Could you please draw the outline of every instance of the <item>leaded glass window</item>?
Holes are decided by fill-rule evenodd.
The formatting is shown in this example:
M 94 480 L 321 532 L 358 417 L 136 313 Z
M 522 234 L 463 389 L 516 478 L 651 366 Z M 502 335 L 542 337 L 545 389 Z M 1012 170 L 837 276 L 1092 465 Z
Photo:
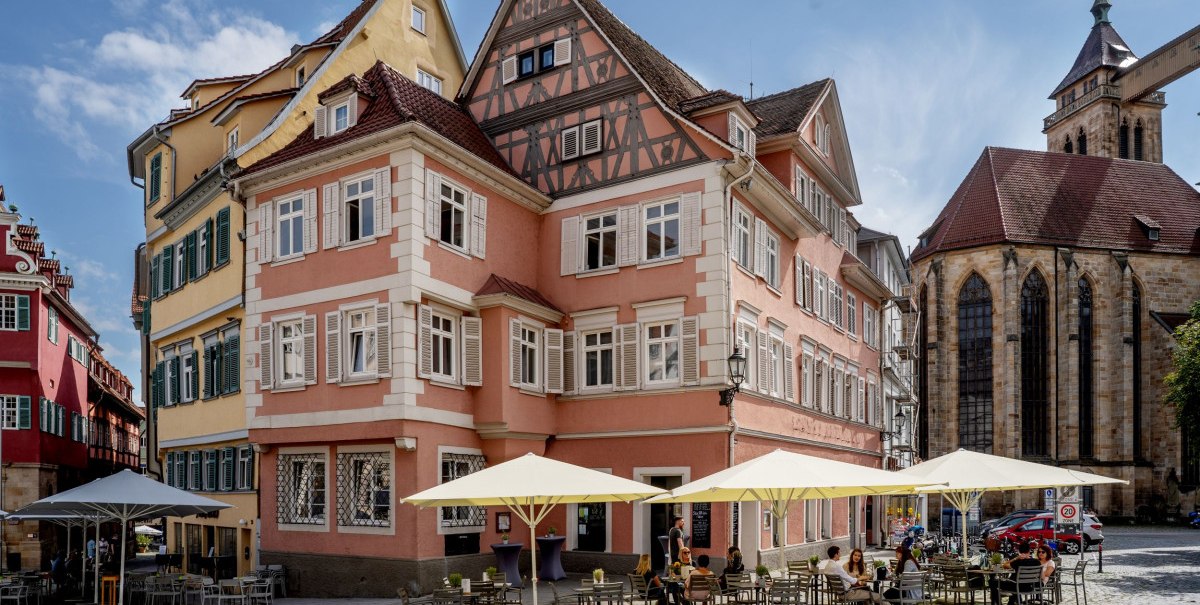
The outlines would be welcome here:
M 993 444 L 992 299 L 988 285 L 978 274 L 972 274 L 960 291 L 958 301 L 958 323 L 959 443 L 960 447 L 990 454 Z
M 1078 330 L 1078 387 L 1079 409 L 1079 454 L 1081 458 L 1093 457 L 1094 409 L 1093 362 L 1093 293 L 1091 285 L 1086 278 L 1081 278 L 1078 282 L 1079 321 Z
M 1022 454 L 1026 456 L 1048 456 L 1049 409 L 1048 400 L 1048 288 L 1042 275 L 1036 269 L 1026 279 L 1022 287 L 1021 302 L 1021 406 Z

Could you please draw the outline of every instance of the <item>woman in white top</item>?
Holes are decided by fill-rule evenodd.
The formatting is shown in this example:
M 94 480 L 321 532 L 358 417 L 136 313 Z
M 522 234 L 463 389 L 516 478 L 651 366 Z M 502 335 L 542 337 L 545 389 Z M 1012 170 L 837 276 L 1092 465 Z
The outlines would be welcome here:
M 1041 566 L 1041 580 L 1042 584 L 1046 584 L 1055 571 L 1056 566 L 1053 560 L 1053 553 L 1047 545 L 1043 544 L 1038 547 L 1037 552 L 1037 558 Z

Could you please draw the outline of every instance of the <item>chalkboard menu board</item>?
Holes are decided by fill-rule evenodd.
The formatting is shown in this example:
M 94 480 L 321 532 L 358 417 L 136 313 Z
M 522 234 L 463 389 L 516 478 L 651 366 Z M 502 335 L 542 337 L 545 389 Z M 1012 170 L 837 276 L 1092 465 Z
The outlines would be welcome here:
M 691 547 L 696 548 L 711 548 L 711 503 L 692 503 L 691 518 L 692 532 Z

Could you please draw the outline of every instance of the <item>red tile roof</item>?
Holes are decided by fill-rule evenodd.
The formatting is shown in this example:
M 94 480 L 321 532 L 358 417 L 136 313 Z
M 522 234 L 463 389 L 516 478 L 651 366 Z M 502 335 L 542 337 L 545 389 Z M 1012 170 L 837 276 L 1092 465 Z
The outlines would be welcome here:
M 506 294 L 529 301 L 560 313 L 563 312 L 535 289 L 492 273 L 483 286 L 476 292 L 475 296 L 483 296 L 497 294 Z
M 754 130 L 758 136 L 765 137 L 795 133 L 808 115 L 817 99 L 831 81 L 827 78 L 789 90 L 758 98 L 747 103 L 748 108 L 760 118 L 761 122 Z
M 1154 163 L 1057 153 L 988 147 L 922 238 L 928 243 L 912 251 L 914 261 L 939 251 L 967 248 L 1005 242 L 1149 252 L 1200 255 L 1200 194 L 1166 165 Z M 1141 223 L 1150 222 L 1161 225 L 1160 240 L 1150 240 Z
M 241 171 L 238 176 L 251 174 L 338 145 L 409 122 L 419 122 L 469 152 L 515 176 L 511 168 L 499 154 L 465 109 L 420 86 L 380 61 L 362 75 L 361 80 L 371 100 L 355 125 L 337 134 L 319 139 L 314 138 L 312 125 L 280 150 Z

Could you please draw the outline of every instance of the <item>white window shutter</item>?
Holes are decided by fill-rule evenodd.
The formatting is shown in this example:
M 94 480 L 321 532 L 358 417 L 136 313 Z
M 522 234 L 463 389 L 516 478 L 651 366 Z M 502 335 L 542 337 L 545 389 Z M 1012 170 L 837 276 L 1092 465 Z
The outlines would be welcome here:
M 391 333 L 391 306 L 387 303 L 375 306 L 375 322 L 377 353 L 377 376 L 382 377 L 391 377 L 391 347 L 390 343 Z
M 563 331 L 559 329 L 546 329 L 544 333 L 545 353 L 545 391 L 551 393 L 563 393 Z
M 757 137 L 753 130 L 752 130 L 747 126 L 747 133 L 748 138 L 747 145 L 747 151 L 751 156 L 755 156 L 756 154 Z
M 324 232 L 323 243 L 324 250 L 339 246 L 340 240 L 340 183 L 332 183 L 324 186 L 322 194 L 323 200 L 323 228 Z
M 440 203 L 439 192 L 441 181 L 441 176 L 437 173 L 430 170 L 426 170 L 425 179 L 426 183 L 425 226 L 426 236 L 435 240 L 440 239 Z
M 347 102 L 348 123 L 348 127 L 354 127 L 357 123 L 359 105 L 357 94 L 351 94 Z
M 486 257 L 486 234 L 487 212 L 487 198 L 478 194 L 472 194 L 471 241 L 471 253 L 476 257 L 482 259 Z
M 417 312 L 418 346 L 418 360 L 417 377 L 422 378 L 430 378 L 432 374 L 432 309 L 425 305 L 420 305 Z
M 273 341 L 273 325 L 270 323 L 265 323 L 259 326 L 259 337 L 260 351 L 259 362 L 261 375 L 260 378 L 261 389 L 265 391 L 273 388 L 273 372 L 272 363 Z
M 568 160 L 576 158 L 580 155 L 580 128 L 577 126 L 562 129 L 560 132 L 560 152 L 562 160 Z
M 795 301 L 797 305 L 803 308 L 804 304 L 804 299 L 803 292 L 804 288 L 803 275 L 803 261 L 801 257 L 797 256 L 794 263 Z
M 462 375 L 463 384 L 467 386 L 482 386 L 482 319 L 477 317 L 462 317 L 463 346 L 463 370 Z
M 503 84 L 507 84 L 515 80 L 517 76 L 517 57 L 509 57 L 502 60 L 501 66 L 502 82 Z
M 603 142 L 602 136 L 603 124 L 603 120 L 593 120 L 580 126 L 580 155 L 584 155 L 598 152 L 602 150 Z
M 765 394 L 769 394 L 771 386 L 770 376 L 773 369 L 770 361 L 769 340 L 769 335 L 765 332 L 757 332 L 758 358 L 758 369 L 759 391 Z
M 804 261 L 803 277 L 804 299 L 804 307 L 811 311 L 813 307 L 813 300 L 812 267 L 810 262 Z
M 784 343 L 783 347 L 784 363 L 784 398 L 789 401 L 794 401 L 794 379 L 795 369 L 794 350 L 792 344 Z
M 522 325 L 520 321 L 516 319 L 510 319 L 510 385 L 516 387 L 520 387 L 523 374 L 522 369 L 521 343 L 522 329 Z
M 697 192 L 682 195 L 680 202 L 680 224 L 681 254 L 685 256 L 696 255 L 702 253 L 701 204 L 701 195 Z
M 766 276 L 767 254 L 767 229 L 766 222 L 762 219 L 756 217 L 754 239 L 755 243 L 754 256 L 754 271 L 755 275 L 762 277 Z
M 563 218 L 561 227 L 560 276 L 574 275 L 579 269 L 579 247 L 578 240 L 580 219 L 577 215 Z
M 391 181 L 391 166 L 376 171 L 374 175 L 375 207 L 375 235 L 389 236 L 391 229 L 392 208 Z
M 699 339 L 699 324 L 697 316 L 685 317 L 680 320 L 681 346 L 681 370 L 682 384 L 686 386 L 700 384 Z
M 638 355 L 639 347 L 639 324 L 634 323 L 615 326 L 614 362 L 619 378 L 614 377 L 614 390 L 637 390 L 640 376 L 639 371 Z
M 305 254 L 316 252 L 317 248 L 316 237 L 317 239 L 317 209 L 316 202 L 317 196 L 316 189 L 307 189 L 303 195 L 303 214 L 304 218 L 303 237 L 303 248 Z
M 262 204 L 259 208 L 259 232 L 260 236 L 259 247 L 259 257 L 262 262 L 269 262 L 273 259 L 274 241 L 273 216 L 274 202 L 269 201 Z
M 325 314 L 326 337 L 326 368 L 326 383 L 337 383 L 341 381 L 340 345 L 340 312 L 334 311 Z
M 737 147 L 737 142 L 736 137 L 738 120 L 732 111 L 728 115 L 728 141 L 732 146 Z
M 317 380 L 316 343 L 316 315 L 306 315 L 302 320 L 302 329 L 304 352 L 303 356 L 304 368 L 304 378 L 306 384 L 316 384 Z
M 314 109 L 314 138 L 319 139 L 326 136 L 328 126 L 327 119 L 327 108 L 322 105 L 317 105 Z
M 568 65 L 571 61 L 572 39 L 569 37 L 555 41 L 554 46 L 554 66 Z
M 630 206 L 624 206 L 619 209 L 618 241 L 619 245 L 619 267 L 637 265 L 640 257 L 639 251 L 640 239 L 640 206 L 634 205 Z
M 576 345 L 577 333 L 573 331 L 568 331 L 563 333 L 563 393 L 569 395 L 575 393 L 577 389 L 576 378 L 577 370 L 576 359 Z

